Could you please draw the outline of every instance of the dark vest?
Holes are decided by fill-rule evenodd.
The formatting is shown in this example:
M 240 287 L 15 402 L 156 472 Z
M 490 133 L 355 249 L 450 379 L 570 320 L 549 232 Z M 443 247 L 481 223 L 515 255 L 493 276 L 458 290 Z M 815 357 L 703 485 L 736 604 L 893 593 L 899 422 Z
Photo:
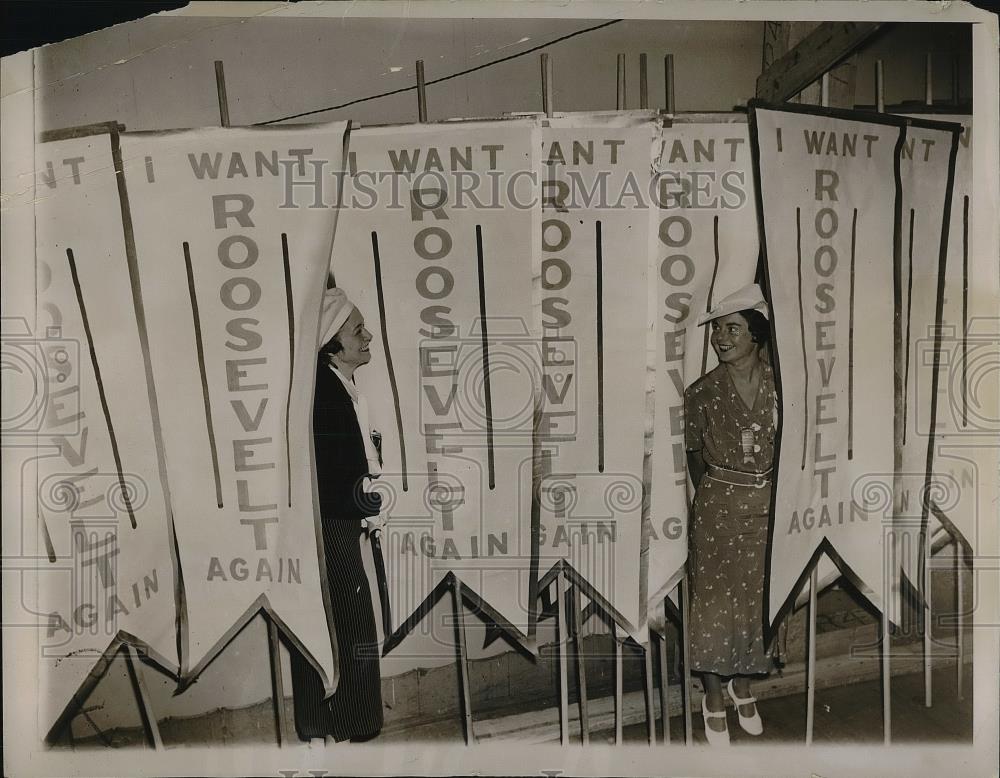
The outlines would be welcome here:
M 316 467 L 321 514 L 325 520 L 355 520 L 379 514 L 377 501 L 362 491 L 363 479 L 369 472 L 362 433 L 351 398 L 340 379 L 327 364 L 326 357 L 321 357 L 317 366 L 316 387 L 314 398 L 313 427 Z

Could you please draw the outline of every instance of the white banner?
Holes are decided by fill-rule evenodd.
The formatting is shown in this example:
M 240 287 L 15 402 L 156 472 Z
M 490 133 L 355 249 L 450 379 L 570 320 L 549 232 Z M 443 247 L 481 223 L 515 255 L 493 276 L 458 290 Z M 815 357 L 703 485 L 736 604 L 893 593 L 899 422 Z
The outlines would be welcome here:
M 683 574 L 687 557 L 688 482 L 683 420 L 683 391 L 719 363 L 709 343 L 709 326 L 696 327 L 695 318 L 723 298 L 753 282 L 758 258 L 757 227 L 747 123 L 734 116 L 721 115 L 687 123 L 678 122 L 662 131 L 657 167 L 659 173 L 657 237 L 650 268 L 652 307 L 655 317 L 655 403 L 653 441 L 648 584 L 650 623 L 658 628 L 663 622 L 663 600 Z
M 537 166 L 541 143 L 534 119 L 371 129 L 352 133 L 350 169 L 332 265 L 336 282 L 359 307 L 372 334 L 371 361 L 354 376 L 359 389 L 368 399 L 372 424 L 382 433 L 383 475 L 374 483 L 390 519 L 383 540 L 394 630 L 389 649 L 412 629 L 452 576 L 461 581 L 467 593 L 512 636 L 528 643 L 532 590 L 532 428 L 541 356 L 532 331 L 532 271 L 538 251 Z
M 540 303 L 538 327 L 544 356 L 538 436 L 540 463 L 539 572 L 547 582 L 564 561 L 569 578 L 587 583 L 581 588 L 633 636 L 640 625 L 640 558 L 642 525 L 643 409 L 645 404 L 647 319 L 645 300 L 647 259 L 655 225 L 655 211 L 650 201 L 651 165 L 660 123 L 653 113 L 639 112 L 628 114 L 560 116 L 543 122 L 541 257 L 536 273 Z
M 907 127 L 900 157 L 900 178 L 902 189 L 901 251 L 903 380 L 901 463 L 894 494 L 893 527 L 894 559 L 910 583 L 920 592 L 923 588 L 923 558 L 926 551 L 922 538 L 929 516 L 925 498 L 930 498 L 940 510 L 951 510 L 958 500 L 961 486 L 955 479 L 934 474 L 933 427 L 939 412 L 948 413 L 948 397 L 937 390 L 948 377 L 934 353 L 941 348 L 945 286 L 949 277 L 960 277 L 961 266 L 948 265 L 954 167 L 958 146 L 958 134 L 947 129 L 914 123 Z M 894 605 L 899 609 L 901 591 L 894 576 Z M 897 622 L 901 611 L 896 611 L 893 620 Z
M 774 333 L 781 412 L 768 576 L 769 618 L 772 622 L 815 555 L 824 550 L 880 610 L 885 599 L 883 552 L 892 500 L 894 421 L 893 235 L 899 204 L 897 154 L 900 126 L 835 117 L 828 112 L 782 111 L 755 107 L 751 120 L 756 122 L 755 151 Z
M 990 474 L 979 471 L 976 450 L 984 446 L 996 446 L 996 437 L 1000 430 L 985 398 L 995 397 L 997 377 L 995 345 L 998 337 L 995 318 L 974 317 L 970 303 L 970 256 L 972 178 L 971 117 L 934 115 L 923 118 L 956 122 L 963 126 L 956 157 L 940 338 L 940 362 L 935 419 L 935 448 L 932 466 L 936 490 L 931 496 L 939 512 L 931 512 L 930 529 L 937 532 L 943 520 L 949 532 L 971 551 L 977 549 L 980 530 L 976 495 Z M 921 342 L 912 343 L 911 363 L 921 370 L 928 371 L 933 355 L 933 341 L 924 337 Z M 924 404 L 921 391 L 930 391 L 929 381 L 915 386 L 917 403 Z M 928 426 L 917 427 L 917 434 L 927 435 Z
M 44 422 L 38 436 L 39 453 L 37 483 L 39 529 L 48 560 L 38 560 L 38 607 L 48 620 L 41 639 L 38 716 L 43 733 L 49 731 L 102 657 L 110 658 L 122 643 L 130 643 L 172 675 L 178 672 L 174 545 L 167 491 L 156 446 L 152 445 L 154 424 L 144 373 L 141 346 L 135 325 L 120 200 L 112 150 L 117 138 L 105 132 L 38 144 L 36 151 L 36 258 L 38 273 L 37 355 L 50 379 L 44 401 Z
M 312 457 L 312 412 L 320 300 L 327 274 L 335 217 L 337 175 L 342 169 L 345 123 L 261 129 L 210 129 L 122 136 L 122 147 L 135 244 L 142 317 L 136 324 L 148 334 L 186 601 L 186 621 L 182 626 L 182 674 L 192 679 L 248 620 L 264 608 L 315 664 L 330 692 L 337 676 Z

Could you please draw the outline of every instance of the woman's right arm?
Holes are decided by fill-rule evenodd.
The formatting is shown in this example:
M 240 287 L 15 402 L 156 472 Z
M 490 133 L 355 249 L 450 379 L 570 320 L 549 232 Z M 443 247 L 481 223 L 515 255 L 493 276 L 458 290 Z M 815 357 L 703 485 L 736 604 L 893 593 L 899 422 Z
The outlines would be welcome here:
M 696 490 L 698 488 L 700 481 L 707 468 L 701 450 L 697 450 L 693 451 L 689 450 L 687 454 L 688 471 L 693 484 Z
M 686 455 L 689 475 L 696 490 L 707 468 L 703 453 L 704 416 L 702 408 L 693 391 L 695 387 L 690 387 L 684 394 L 684 426 Z

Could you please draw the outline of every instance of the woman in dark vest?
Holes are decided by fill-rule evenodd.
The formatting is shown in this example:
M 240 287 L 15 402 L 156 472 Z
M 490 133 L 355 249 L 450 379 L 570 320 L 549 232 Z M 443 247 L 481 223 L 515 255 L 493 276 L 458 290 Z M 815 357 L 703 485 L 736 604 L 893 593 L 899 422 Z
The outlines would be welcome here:
M 324 296 L 320 327 L 319 362 L 317 366 L 313 421 L 314 444 L 328 586 L 337 641 L 339 680 L 335 694 L 325 702 L 323 684 L 313 667 L 297 651 L 292 651 L 292 674 L 296 731 L 302 740 L 331 736 L 336 740 L 366 741 L 378 735 L 383 723 L 378 642 L 370 588 L 361 557 L 360 538 L 366 519 L 379 515 L 381 496 L 368 490 L 371 480 L 382 472 L 369 426 L 367 404 L 354 387 L 353 371 L 370 361 L 369 344 L 372 337 L 361 313 L 340 289 L 328 289 Z

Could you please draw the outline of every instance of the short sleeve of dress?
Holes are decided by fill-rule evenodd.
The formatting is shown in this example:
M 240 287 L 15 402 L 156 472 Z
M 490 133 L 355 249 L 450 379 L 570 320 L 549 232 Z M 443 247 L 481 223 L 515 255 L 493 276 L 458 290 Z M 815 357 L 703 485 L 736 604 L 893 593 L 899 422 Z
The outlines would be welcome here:
M 689 387 L 684 394 L 684 413 L 685 447 L 687 451 L 700 451 L 703 447 L 703 437 L 705 430 L 705 421 L 703 404 L 700 400 L 699 393 L 693 391 L 694 387 Z

